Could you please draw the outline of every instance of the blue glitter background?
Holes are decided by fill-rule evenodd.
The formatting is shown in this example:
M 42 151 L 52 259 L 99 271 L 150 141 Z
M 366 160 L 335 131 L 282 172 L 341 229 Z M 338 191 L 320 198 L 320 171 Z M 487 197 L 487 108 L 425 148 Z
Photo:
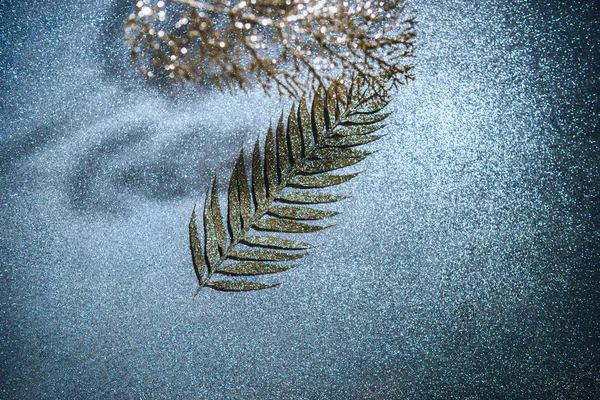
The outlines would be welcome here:
M 393 101 L 386 137 L 372 146 L 379 151 L 358 167 L 366 172 L 337 190 L 353 197 L 337 205 L 336 227 L 311 236 L 320 246 L 296 268 L 281 276 L 282 286 L 268 291 L 232 295 L 204 290 L 173 330 L 173 318 L 197 287 L 188 248 L 187 221 L 215 171 L 224 181 L 242 144 L 249 146 L 278 115 L 282 105 L 258 92 L 231 96 L 206 88 L 165 91 L 146 83 L 130 68 L 120 29 L 131 10 L 129 1 L 9 1 L 0 2 L 0 398 L 5 399 L 185 399 L 476 399 L 507 398 L 600 399 L 600 229 L 600 1 L 413 1 L 420 22 L 416 82 L 402 89 Z

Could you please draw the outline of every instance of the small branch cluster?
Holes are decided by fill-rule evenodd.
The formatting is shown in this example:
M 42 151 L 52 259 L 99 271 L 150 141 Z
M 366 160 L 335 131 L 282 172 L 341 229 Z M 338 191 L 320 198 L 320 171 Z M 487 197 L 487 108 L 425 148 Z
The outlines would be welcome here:
M 414 78 L 406 58 L 415 55 L 415 19 L 406 10 L 405 0 L 368 1 L 362 0 L 214 0 L 204 2 L 192 0 L 162 0 L 155 3 L 150 0 L 139 0 L 126 25 L 126 36 L 131 48 L 131 60 L 147 78 L 167 77 L 173 80 L 212 83 L 222 90 L 247 89 L 255 79 L 266 92 L 273 90 L 297 98 L 316 87 L 329 84 L 339 77 L 359 76 L 374 85 L 378 78 L 390 79 L 394 87 Z

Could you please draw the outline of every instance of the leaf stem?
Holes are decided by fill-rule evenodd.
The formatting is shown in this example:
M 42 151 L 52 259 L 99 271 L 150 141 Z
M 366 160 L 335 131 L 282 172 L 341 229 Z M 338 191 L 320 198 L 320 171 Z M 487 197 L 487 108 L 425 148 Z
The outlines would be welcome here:
M 203 285 L 202 283 L 197 289 L 193 295 L 188 301 L 182 308 L 180 311 L 176 316 L 174 320 L 174 324 L 172 328 L 173 329 L 178 326 L 178 321 L 179 319 L 182 315 L 190 306 L 193 302 L 195 298 L 199 293 L 205 284 L 206 282 L 205 280 Z

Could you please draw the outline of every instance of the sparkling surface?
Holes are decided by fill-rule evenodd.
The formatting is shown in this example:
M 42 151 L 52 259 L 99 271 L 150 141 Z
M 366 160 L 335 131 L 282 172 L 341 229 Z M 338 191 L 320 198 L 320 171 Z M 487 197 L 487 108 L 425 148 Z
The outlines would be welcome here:
M 204 290 L 174 329 L 173 320 L 196 287 L 188 247 L 187 220 L 216 170 L 223 184 L 243 143 L 247 149 L 278 115 L 282 105 L 256 92 L 235 96 L 223 95 L 209 87 L 161 89 L 145 83 L 129 65 L 121 27 L 134 8 L 127 1 L 6 2 L 0 10 L 0 180 L 0 397 L 4 399 L 43 398 L 208 398 L 305 399 L 600 398 L 599 252 L 600 7 L 592 2 L 500 1 L 485 5 L 467 1 L 414 2 L 420 21 L 417 81 L 402 89 L 393 102 L 386 137 L 372 146 L 379 151 L 359 167 L 366 172 L 337 191 L 354 196 L 337 207 L 336 227 L 311 236 L 320 246 L 297 268 L 283 274 L 280 288 L 255 293 L 225 294 Z

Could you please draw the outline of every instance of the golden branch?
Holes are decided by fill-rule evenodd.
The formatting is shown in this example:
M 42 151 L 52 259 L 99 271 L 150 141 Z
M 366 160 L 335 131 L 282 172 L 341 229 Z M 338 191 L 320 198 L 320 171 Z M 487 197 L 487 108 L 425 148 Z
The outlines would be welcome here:
M 188 0 L 169 0 L 154 2 L 146 0 L 137 2 L 126 24 L 126 36 L 131 48 L 131 61 L 148 79 L 165 78 L 179 82 L 212 83 L 222 90 L 248 89 L 254 81 L 268 93 L 272 90 L 298 98 L 304 93 L 331 82 L 340 77 L 360 76 L 375 86 L 381 76 L 391 79 L 394 87 L 412 79 L 411 64 L 406 60 L 415 54 L 415 19 L 407 12 L 405 0 L 380 1 L 302 0 L 260 0 L 234 1 L 216 0 L 204 2 Z

